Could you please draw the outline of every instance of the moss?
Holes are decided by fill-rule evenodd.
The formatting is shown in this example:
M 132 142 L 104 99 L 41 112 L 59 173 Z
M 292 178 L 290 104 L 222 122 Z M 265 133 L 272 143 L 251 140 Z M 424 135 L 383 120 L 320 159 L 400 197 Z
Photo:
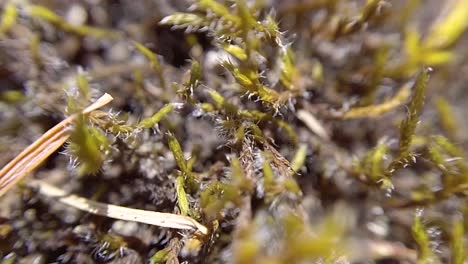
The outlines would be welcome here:
M 412 233 L 415 240 L 418 245 L 418 263 L 430 263 L 428 262 L 440 263 L 431 246 L 430 242 L 430 238 L 424 225 L 422 221 L 423 221 L 420 213 L 417 213 L 414 219 L 412 227 Z
M 137 50 L 145 56 L 150 62 L 150 67 L 154 70 L 158 77 L 160 82 L 161 87 L 165 88 L 166 86 L 165 78 L 158 58 L 156 54 L 155 54 L 143 45 L 137 42 L 133 42 L 133 43 Z
M 3 8 L 2 17 L 0 23 L 0 35 L 2 35 L 8 32 L 12 26 L 16 23 L 17 17 L 18 16 L 16 4 L 13 2 L 8 2 Z
M 457 136 L 457 131 L 458 127 L 456 117 L 455 119 L 455 114 L 450 104 L 447 100 L 442 97 L 437 97 L 435 103 L 436 108 L 438 112 L 439 118 L 441 122 L 442 126 L 445 131 L 444 132 L 448 134 L 451 138 L 456 138 Z
M 451 251 L 452 255 L 451 260 L 454 263 L 463 263 L 465 260 L 465 255 L 464 236 L 465 232 L 464 229 L 463 220 L 459 218 L 460 219 L 456 219 L 454 224 L 453 225 L 451 235 Z
M 400 127 L 400 132 L 399 147 L 397 156 L 388 167 L 388 172 L 392 174 L 397 169 L 405 166 L 409 163 L 414 159 L 414 154 L 412 154 L 410 149 L 417 125 L 419 122 L 419 116 L 422 110 L 423 105 L 428 83 L 429 77 L 429 69 L 423 69 L 416 79 L 414 86 L 414 91 L 410 102 L 408 108 L 408 114 L 406 118 L 401 122 Z
M 89 125 L 84 117 L 85 116 L 79 116 L 74 124 L 73 131 L 70 136 L 70 143 L 69 148 L 72 155 L 76 157 L 79 168 L 79 174 L 94 174 L 100 169 L 105 159 L 106 151 L 109 151 L 110 145 L 108 139 L 103 132 L 96 128 Z
M 2 197 L 0 227 L 4 227 L 0 249 L 1 260 L 25 262 L 37 255 L 46 256 L 48 262 L 65 262 L 73 258 L 83 262 L 224 263 L 258 263 L 262 264 L 368 262 L 465 263 L 466 198 L 468 187 L 468 165 L 466 158 L 465 121 L 454 116 L 464 113 L 467 93 L 463 88 L 466 53 L 467 1 L 382 1 L 300 1 L 194 0 L 171 2 L 169 10 L 161 1 L 121 1 L 117 4 L 78 2 L 71 4 L 47 1 L 36 4 L 8 1 L 1 5 L 0 36 L 1 40 L 0 93 L 0 161 L 6 163 L 64 116 L 72 116 L 73 122 L 62 128 L 63 142 L 70 135 L 63 151 L 51 157 L 32 177 L 48 180 L 80 196 L 110 204 L 180 215 L 178 219 L 194 219 L 210 230 L 202 232 L 183 229 L 176 231 L 134 223 L 121 223 L 103 216 L 83 215 L 36 191 L 29 178 Z M 105 91 L 115 98 L 109 107 L 83 114 L 83 108 Z M 13 183 L 2 177 L 10 171 L 26 171 L 28 163 L 0 170 L 0 197 Z M 180 65 L 171 65 L 170 61 L 186 61 Z
M 51 10 L 44 6 L 38 5 L 30 5 L 26 6 L 27 13 L 31 16 L 46 21 L 63 30 L 80 35 L 85 35 L 92 36 L 98 38 L 115 38 L 118 34 L 109 30 L 92 27 L 86 25 L 80 26 L 76 26 L 69 23 L 64 19 L 55 13 Z

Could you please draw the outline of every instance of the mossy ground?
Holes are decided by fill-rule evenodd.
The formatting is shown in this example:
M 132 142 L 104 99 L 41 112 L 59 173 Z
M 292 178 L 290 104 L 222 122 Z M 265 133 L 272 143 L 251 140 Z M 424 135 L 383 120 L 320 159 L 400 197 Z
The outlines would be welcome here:
M 167 229 L 84 213 L 42 196 L 25 180 L 0 199 L 0 263 L 148 263 L 349 263 L 464 263 L 467 220 L 468 164 L 464 155 L 467 150 L 467 48 L 468 4 L 466 0 L 440 1 L 344 1 L 220 1 L 208 0 L 184 1 L 13 1 L 1 0 L 2 18 L 0 25 L 0 165 L 5 164 L 63 118 L 77 112 L 105 92 L 115 97 L 108 107 L 79 118 L 71 128 L 71 140 L 29 177 L 41 179 L 70 192 L 100 202 L 154 211 L 188 215 L 208 227 L 211 235 L 198 241 L 191 232 Z

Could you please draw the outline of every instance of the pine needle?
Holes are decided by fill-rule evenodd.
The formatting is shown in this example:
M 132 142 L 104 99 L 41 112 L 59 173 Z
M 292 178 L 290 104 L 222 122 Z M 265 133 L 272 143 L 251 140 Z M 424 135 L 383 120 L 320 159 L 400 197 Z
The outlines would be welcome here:
M 49 130 L 24 150 L 5 166 L 0 171 L 0 197 L 2 196 L 17 183 L 37 167 L 63 144 L 70 136 L 69 126 L 75 119 L 78 115 L 75 114 L 67 118 Z M 113 99 L 109 94 L 105 94 L 91 105 L 82 111 L 82 114 L 87 114 L 109 103 Z

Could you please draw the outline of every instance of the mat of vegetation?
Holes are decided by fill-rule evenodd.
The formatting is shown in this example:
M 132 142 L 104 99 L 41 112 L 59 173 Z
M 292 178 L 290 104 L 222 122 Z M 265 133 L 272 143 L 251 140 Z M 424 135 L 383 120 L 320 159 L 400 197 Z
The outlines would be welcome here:
M 370 0 L 167 0 L 71 1 L 49 0 L 28 1 L 0 0 L 0 166 L 5 166 L 0 172 L 0 263 L 234 263 L 238 264 L 347 263 L 465 263 L 468 181 L 467 147 L 468 53 L 468 1 Z

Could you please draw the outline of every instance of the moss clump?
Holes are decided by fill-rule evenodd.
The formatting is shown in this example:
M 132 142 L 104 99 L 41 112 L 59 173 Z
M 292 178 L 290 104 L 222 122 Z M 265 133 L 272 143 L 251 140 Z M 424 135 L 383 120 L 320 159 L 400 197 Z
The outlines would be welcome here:
M 177 263 L 339 263 L 344 262 L 465 263 L 468 174 L 466 155 L 466 122 L 461 118 L 466 111 L 465 75 L 466 39 L 468 1 L 464 0 L 431 2 L 413 1 L 307 1 L 193 0 L 185 1 L 121 1 L 117 4 L 85 1 L 32 3 L 13 1 L 1 3 L 0 36 L 0 81 L 5 89 L 0 91 L 0 164 L 4 164 L 65 116 L 78 116 L 64 129 L 69 143 L 31 176 L 50 182 L 78 196 L 106 204 L 177 214 L 197 221 L 209 229 L 208 235 L 186 229 L 179 231 L 107 218 L 105 213 L 87 214 L 42 196 L 27 180 L 1 197 L 0 222 L 0 257 L 4 263 L 42 261 L 46 262 Z M 85 114 L 78 114 L 102 93 L 111 93 L 115 100 L 108 107 Z M 0 188 L 7 182 L 0 177 Z

